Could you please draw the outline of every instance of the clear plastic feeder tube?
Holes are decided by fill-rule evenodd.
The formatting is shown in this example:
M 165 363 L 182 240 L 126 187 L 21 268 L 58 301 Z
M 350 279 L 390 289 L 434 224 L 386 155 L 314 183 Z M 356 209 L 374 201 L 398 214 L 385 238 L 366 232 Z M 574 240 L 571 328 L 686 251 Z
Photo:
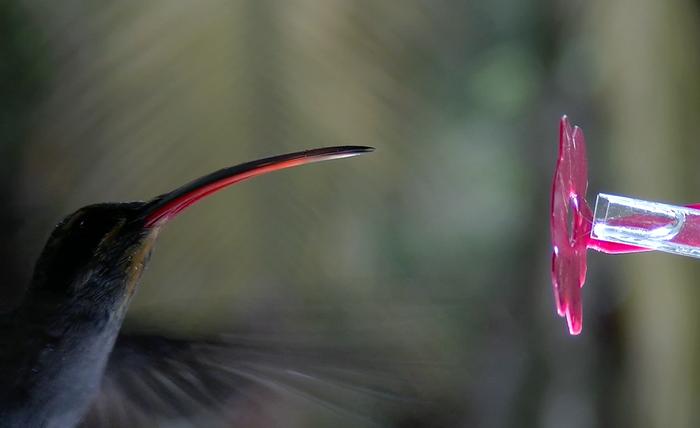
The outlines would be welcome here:
M 601 193 L 597 197 L 591 233 L 591 237 L 598 240 L 647 248 L 692 257 L 700 258 L 700 209 L 646 201 L 632 198 Z

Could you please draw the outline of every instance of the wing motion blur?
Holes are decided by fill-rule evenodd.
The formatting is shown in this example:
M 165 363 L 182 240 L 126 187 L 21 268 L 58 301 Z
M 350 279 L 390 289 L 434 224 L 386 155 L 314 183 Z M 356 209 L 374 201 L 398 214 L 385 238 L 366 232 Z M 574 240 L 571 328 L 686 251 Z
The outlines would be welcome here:
M 247 427 L 278 426 L 265 422 L 265 410 L 271 403 L 289 398 L 317 406 L 345 417 L 352 417 L 378 426 L 378 414 L 368 414 L 368 409 L 390 408 L 411 402 L 408 384 L 390 369 L 390 365 L 377 360 L 375 353 L 371 359 L 352 352 L 309 345 L 293 346 L 274 340 L 249 341 L 229 336 L 211 340 L 182 340 L 153 335 L 121 335 L 110 357 L 100 393 L 83 422 L 82 427 L 162 426 L 236 426 Z

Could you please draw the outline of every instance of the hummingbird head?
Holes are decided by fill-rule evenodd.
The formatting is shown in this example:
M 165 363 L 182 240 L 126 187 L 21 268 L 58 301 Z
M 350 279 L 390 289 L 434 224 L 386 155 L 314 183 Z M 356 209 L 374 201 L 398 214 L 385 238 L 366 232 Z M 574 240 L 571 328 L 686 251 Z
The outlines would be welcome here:
M 69 215 L 55 227 L 37 263 L 28 298 L 41 300 L 53 306 L 69 306 L 96 310 L 105 309 L 110 312 L 119 307 L 124 312 L 144 270 L 159 231 L 171 219 L 203 198 L 240 181 L 277 170 L 319 161 L 353 156 L 371 151 L 370 147 L 352 146 L 317 149 L 272 157 L 250 162 L 227 168 L 209 174 L 146 202 L 114 203 L 104 203 L 86 206 Z
M 132 282 L 137 281 L 144 266 L 157 232 L 158 227 L 144 227 L 143 221 L 138 221 L 148 204 L 144 202 L 104 203 L 86 206 L 65 217 L 53 230 L 36 265 L 31 291 L 39 294 L 43 298 L 58 301 L 74 297 L 91 298 L 95 304 L 103 303 L 103 299 L 114 300 L 133 287 Z

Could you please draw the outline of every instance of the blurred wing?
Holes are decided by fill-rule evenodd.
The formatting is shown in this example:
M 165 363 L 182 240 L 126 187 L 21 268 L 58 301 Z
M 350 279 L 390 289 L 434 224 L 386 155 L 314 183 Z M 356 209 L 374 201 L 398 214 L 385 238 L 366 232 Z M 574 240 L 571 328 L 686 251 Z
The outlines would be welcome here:
M 162 424 L 183 426 L 231 426 L 235 423 L 245 426 L 268 426 L 256 421 L 269 402 L 286 396 L 312 403 L 337 413 L 371 422 L 374 416 L 366 414 L 368 408 L 378 409 L 377 404 L 404 405 L 408 402 L 405 384 L 379 366 L 378 360 L 367 360 L 343 351 L 314 348 L 303 344 L 304 351 L 266 340 L 265 344 L 246 342 L 229 337 L 212 341 L 191 341 L 151 335 L 133 336 L 121 335 L 110 357 L 101 390 L 81 426 L 87 427 L 158 426 Z

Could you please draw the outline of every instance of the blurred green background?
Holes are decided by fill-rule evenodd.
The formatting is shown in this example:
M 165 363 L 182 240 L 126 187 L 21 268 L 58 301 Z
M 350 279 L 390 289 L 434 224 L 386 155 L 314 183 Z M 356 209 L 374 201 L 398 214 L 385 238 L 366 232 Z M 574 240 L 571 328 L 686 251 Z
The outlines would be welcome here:
M 308 426 L 561 427 L 671 427 L 700 425 L 700 315 L 692 303 L 699 299 L 699 262 L 657 253 L 614 257 L 590 254 L 582 336 L 571 338 L 555 312 L 550 290 L 549 193 L 556 153 L 558 119 L 565 112 L 587 132 L 590 164 L 590 202 L 599 190 L 676 203 L 700 201 L 700 150 L 695 131 L 700 104 L 700 3 L 687 0 L 539 1 L 528 0 L 286 1 L 0 1 L 0 279 L 10 299 L 27 283 L 35 260 L 51 228 L 64 215 L 87 203 L 147 199 L 219 167 L 276 154 L 327 145 L 361 144 L 378 148 L 372 155 L 276 173 L 247 182 L 206 201 L 174 222 L 163 234 L 127 321 L 182 334 L 243 329 L 261 334 L 327 337 L 330 343 L 390 343 L 393 359 L 415 386 L 423 405 L 380 417 L 368 407 L 354 416 L 278 400 L 264 409 L 279 426 Z

